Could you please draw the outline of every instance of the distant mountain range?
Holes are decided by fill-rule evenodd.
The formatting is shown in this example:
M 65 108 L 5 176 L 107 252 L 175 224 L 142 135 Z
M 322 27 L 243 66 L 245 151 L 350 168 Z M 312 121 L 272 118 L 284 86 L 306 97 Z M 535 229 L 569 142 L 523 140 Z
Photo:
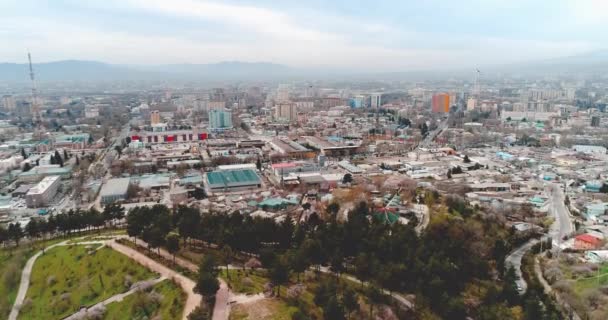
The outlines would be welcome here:
M 297 71 L 284 65 L 262 62 L 258 63 L 240 62 L 223 62 L 212 64 L 180 64 L 144 66 L 140 65 L 134 66 L 109 64 L 95 61 L 71 60 L 60 61 L 34 64 L 34 69 L 37 81 L 82 81 L 141 80 L 177 79 L 196 80 L 223 80 L 260 78 L 264 79 L 294 75 Z M 29 68 L 28 64 L 0 63 L 0 81 L 13 81 L 18 82 L 29 81 Z
M 470 70 L 421 71 L 380 73 L 353 72 L 352 68 L 349 72 L 298 69 L 279 64 L 264 62 L 244 62 L 236 61 L 207 64 L 130 65 L 117 65 L 94 61 L 74 60 L 59 61 L 44 63 L 38 63 L 34 65 L 37 80 L 42 82 L 51 81 L 104 81 L 127 80 L 270 80 L 311 77 L 324 78 L 335 76 L 342 77 L 347 76 L 352 79 L 378 78 L 393 79 L 401 78 L 406 79 L 423 79 L 427 77 L 435 79 L 447 76 L 453 77 L 460 75 L 470 77 Z M 517 73 L 526 75 L 563 74 L 608 74 L 608 50 L 604 50 L 568 57 L 508 65 L 483 67 L 482 72 L 489 77 L 493 74 Z M 24 82 L 29 81 L 28 64 L 0 63 L 0 81 L 7 82 Z

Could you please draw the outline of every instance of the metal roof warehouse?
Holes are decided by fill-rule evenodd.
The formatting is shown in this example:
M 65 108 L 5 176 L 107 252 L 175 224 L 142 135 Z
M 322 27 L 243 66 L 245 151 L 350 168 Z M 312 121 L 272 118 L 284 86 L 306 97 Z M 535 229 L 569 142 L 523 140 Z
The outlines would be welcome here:
M 248 188 L 256 187 L 261 187 L 261 180 L 254 170 L 250 169 L 241 169 L 237 170 L 229 170 L 215 171 L 207 173 L 207 184 L 210 189 L 220 191 L 223 189 Z

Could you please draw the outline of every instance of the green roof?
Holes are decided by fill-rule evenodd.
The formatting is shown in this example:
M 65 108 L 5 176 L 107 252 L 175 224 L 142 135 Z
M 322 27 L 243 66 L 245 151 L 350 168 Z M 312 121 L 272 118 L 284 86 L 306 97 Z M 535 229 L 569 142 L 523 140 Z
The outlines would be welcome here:
M 266 206 L 271 208 L 275 208 L 284 207 L 291 205 L 297 205 L 298 203 L 297 201 L 283 198 L 278 197 L 280 198 L 268 198 L 264 200 L 258 204 L 258 207 L 262 207 Z
M 389 212 L 385 213 L 376 213 L 374 216 L 377 221 L 390 224 L 394 224 L 399 218 L 399 216 L 393 213 Z
M 260 179 L 253 169 L 241 169 L 239 170 L 234 170 L 216 171 L 207 173 L 207 179 L 210 185 L 227 185 L 249 183 L 259 183 Z

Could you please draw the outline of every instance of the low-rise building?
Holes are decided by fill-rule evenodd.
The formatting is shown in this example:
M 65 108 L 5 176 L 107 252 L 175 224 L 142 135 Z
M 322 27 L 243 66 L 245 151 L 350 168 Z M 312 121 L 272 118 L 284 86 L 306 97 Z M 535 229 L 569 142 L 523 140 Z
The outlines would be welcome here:
M 253 169 L 242 169 L 240 170 L 227 170 L 210 172 L 206 174 L 206 183 L 208 188 L 212 191 L 230 191 L 255 188 L 261 187 L 262 181 Z
M 49 204 L 49 203 L 57 193 L 60 183 L 61 178 L 58 176 L 50 176 L 46 177 L 35 186 L 28 191 L 26 195 L 26 203 L 28 207 L 32 208 L 36 208 L 45 206 Z
M 100 198 L 101 204 L 105 205 L 110 203 L 127 199 L 127 194 L 130 182 L 130 178 L 117 178 L 108 180 L 102 187 L 100 193 Z

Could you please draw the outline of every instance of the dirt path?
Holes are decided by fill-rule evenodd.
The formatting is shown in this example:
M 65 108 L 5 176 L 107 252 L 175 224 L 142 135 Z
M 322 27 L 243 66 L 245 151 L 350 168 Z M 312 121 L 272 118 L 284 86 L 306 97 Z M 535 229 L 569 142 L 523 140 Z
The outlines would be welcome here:
M 90 310 L 92 314 L 96 314 L 95 310 L 103 307 L 114 302 L 120 302 L 126 297 L 132 294 L 150 287 L 155 285 L 167 279 L 163 277 L 155 279 L 141 282 L 135 284 L 131 289 L 125 292 L 115 295 L 88 308 L 84 308 L 80 310 L 72 315 L 65 318 L 62 320 L 73 320 L 88 319 L 89 314 Z
M 215 302 L 212 319 L 215 320 L 227 320 L 230 313 L 230 309 L 229 300 L 232 294 L 226 283 L 222 279 L 218 278 L 220 282 L 220 288 L 216 294 Z M 189 270 L 195 273 L 197 273 L 199 269 L 197 265 L 189 261 L 179 257 L 175 257 L 175 263 L 180 266 Z M 155 249 L 156 253 L 160 252 L 160 255 L 164 258 L 168 260 L 173 260 L 173 255 L 164 249 L 160 249 L 160 251 L 156 250 Z M 143 248 L 147 248 L 147 244 L 141 240 L 137 240 L 137 245 Z M 233 266 L 229 266 L 229 268 L 234 268 Z
M 174 279 L 178 285 L 180 285 L 187 295 L 187 298 L 184 307 L 182 320 L 186 320 L 188 315 L 198 306 L 201 304 L 202 296 L 193 292 L 196 283 L 194 281 L 167 267 L 157 262 L 132 248 L 120 244 L 113 240 L 108 242 L 107 245 L 117 251 L 126 255 L 137 262 L 154 271 L 159 273 L 162 276 L 169 279 Z

